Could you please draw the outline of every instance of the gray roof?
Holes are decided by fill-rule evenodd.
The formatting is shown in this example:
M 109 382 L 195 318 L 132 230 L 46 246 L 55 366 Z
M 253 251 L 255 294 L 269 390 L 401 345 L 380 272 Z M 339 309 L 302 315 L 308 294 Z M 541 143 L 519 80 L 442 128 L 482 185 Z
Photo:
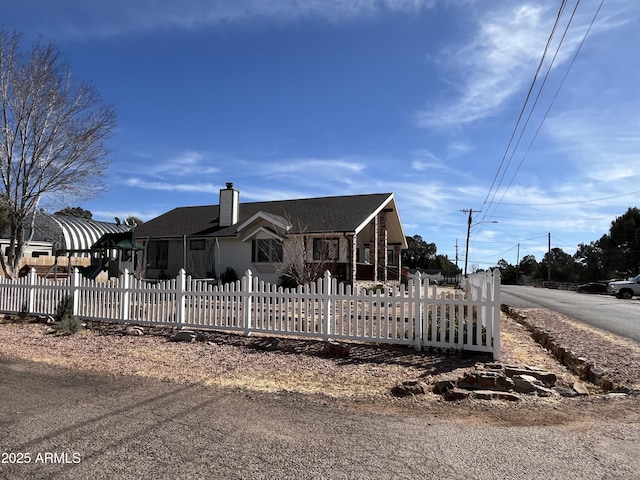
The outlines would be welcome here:
M 218 226 L 219 205 L 184 207 L 176 208 L 136 227 L 137 238 L 152 237 L 207 236 L 235 236 L 239 225 L 259 212 L 263 212 L 286 218 L 293 227 L 290 233 L 307 233 L 338 232 L 343 233 L 354 232 L 372 217 L 374 213 L 383 206 L 395 208 L 395 202 L 391 193 L 326 197 L 263 202 L 240 203 L 238 224 L 228 227 Z

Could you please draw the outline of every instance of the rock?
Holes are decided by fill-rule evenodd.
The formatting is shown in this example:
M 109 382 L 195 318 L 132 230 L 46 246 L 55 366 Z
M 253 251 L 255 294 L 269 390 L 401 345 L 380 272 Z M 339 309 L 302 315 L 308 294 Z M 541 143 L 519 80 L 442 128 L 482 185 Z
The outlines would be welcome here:
M 578 395 L 576 393 L 574 389 L 563 387 L 554 387 L 554 389 L 560 396 L 568 398 L 572 398 Z
M 534 367 L 527 366 L 523 367 L 505 366 L 504 372 L 507 377 L 512 377 L 515 375 L 529 375 L 534 377 L 543 382 L 545 386 L 550 387 L 554 386 L 557 380 L 557 376 L 553 373 Z
M 558 395 L 569 397 L 576 396 L 576 392 L 568 388 L 561 388 L 553 389 L 549 387 L 556 384 L 556 375 L 543 369 L 531 366 L 523 366 L 503 365 L 497 361 L 484 364 L 476 364 L 474 369 L 466 372 L 456 381 L 444 380 L 434 383 L 433 392 L 441 395 L 448 400 L 456 400 L 469 397 L 487 400 L 503 400 L 514 401 L 522 399 L 521 394 L 530 394 L 542 397 L 547 397 Z
M 433 387 L 433 393 L 440 395 L 443 395 L 448 391 L 454 388 L 455 386 L 455 381 L 451 380 L 442 380 L 437 382 L 436 382 Z
M 503 375 L 502 375 L 496 379 L 495 386 L 494 388 L 496 388 L 503 391 L 509 391 L 513 390 L 515 386 L 513 380 Z
M 536 395 L 540 397 L 550 397 L 556 395 L 556 393 L 553 389 L 541 386 L 536 386 L 534 393 Z
M 614 400 L 619 399 L 623 399 L 628 397 L 628 394 L 622 393 L 609 393 L 605 395 L 604 394 L 604 398 Z
M 350 348 L 348 345 L 333 341 L 328 341 L 330 342 L 326 342 L 323 348 L 323 353 L 329 356 L 336 357 L 349 357 Z
M 494 371 L 487 371 L 477 370 L 475 371 L 467 372 L 457 383 L 457 387 L 465 389 L 476 390 L 482 389 L 487 390 L 496 389 L 506 391 L 512 390 L 515 387 L 513 381 L 505 376 L 502 372 Z
M 512 379 L 515 385 L 515 390 L 520 393 L 531 393 L 535 392 L 537 386 L 541 386 L 540 380 L 530 375 L 523 374 L 519 375 L 513 375 Z
M 173 342 L 195 342 L 196 338 L 196 333 L 192 331 L 184 330 L 175 333 L 171 340 Z
M 577 396 L 589 396 L 589 392 L 585 385 L 581 382 L 577 381 L 573 383 L 573 389 Z
M 500 391 L 486 390 L 477 390 L 470 393 L 471 397 L 476 399 L 485 400 L 497 400 L 518 401 L 521 399 L 516 393 Z
M 448 401 L 462 400 L 468 398 L 471 392 L 467 390 L 456 387 L 447 390 L 443 396 L 444 399 Z
M 498 362 L 492 362 L 484 364 L 484 368 L 491 370 L 498 370 L 502 371 L 504 370 L 504 366 L 502 363 Z
M 546 387 L 554 387 L 557 381 L 557 377 L 556 374 L 549 372 L 544 371 L 540 372 L 532 372 L 531 374 L 543 383 Z
M 391 393 L 396 396 L 400 397 L 413 396 L 417 395 L 424 394 L 426 390 L 425 384 L 419 381 L 405 381 L 397 385 L 391 389 Z
M 253 348 L 260 350 L 267 351 L 272 351 L 277 350 L 279 344 L 279 340 L 275 338 L 270 338 L 266 339 L 262 339 L 257 341 L 252 344 Z
M 610 393 L 615 393 L 630 394 L 632 391 L 633 390 L 629 387 L 625 385 L 618 385 L 620 386 L 615 386 L 612 392 Z
M 142 327 L 136 326 L 127 326 L 125 329 L 124 333 L 127 335 L 138 336 L 140 336 L 144 334 Z
M 457 381 L 456 386 L 462 389 L 479 389 L 480 387 L 479 380 L 479 376 L 471 372 L 468 372 L 461 378 Z

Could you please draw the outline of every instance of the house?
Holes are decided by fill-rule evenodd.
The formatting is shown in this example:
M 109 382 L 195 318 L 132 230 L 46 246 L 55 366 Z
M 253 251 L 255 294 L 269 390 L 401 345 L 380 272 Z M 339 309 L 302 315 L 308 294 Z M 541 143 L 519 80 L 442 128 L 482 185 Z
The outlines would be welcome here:
M 179 207 L 136 227 L 136 240 L 145 246 L 146 257 L 145 270 L 139 274 L 148 278 L 175 277 L 181 268 L 194 278 L 218 278 L 229 268 L 241 277 L 248 269 L 265 281 L 275 283 L 285 269 L 300 265 L 330 269 L 337 278 L 352 283 L 357 280 L 387 281 L 398 278 L 401 266 L 401 252 L 407 245 L 394 195 L 390 193 L 312 198 L 279 201 L 240 203 L 240 193 L 228 182 L 226 187 L 219 191 L 219 205 Z

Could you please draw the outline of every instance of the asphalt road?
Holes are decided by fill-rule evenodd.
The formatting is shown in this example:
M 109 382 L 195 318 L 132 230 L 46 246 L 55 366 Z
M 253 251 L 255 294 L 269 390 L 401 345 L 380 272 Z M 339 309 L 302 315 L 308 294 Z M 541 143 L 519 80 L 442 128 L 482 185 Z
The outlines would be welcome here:
M 618 299 L 614 296 L 594 294 L 581 294 L 571 291 L 529 287 L 524 286 L 501 285 L 501 303 L 506 304 L 514 308 L 547 308 L 561 313 L 582 322 L 633 340 L 640 342 L 640 297 L 635 297 L 631 300 Z
M 453 422 L 432 418 L 427 412 L 420 415 L 384 415 L 349 411 L 333 405 L 314 402 L 299 396 L 257 394 L 125 377 L 93 376 L 44 365 L 0 359 L 0 479 L 62 478 L 67 479 L 161 479 L 165 478 L 322 479 L 503 479 L 541 478 L 622 479 L 640 478 L 638 422 L 601 422 L 533 427 L 484 426 L 481 412 L 478 420 Z

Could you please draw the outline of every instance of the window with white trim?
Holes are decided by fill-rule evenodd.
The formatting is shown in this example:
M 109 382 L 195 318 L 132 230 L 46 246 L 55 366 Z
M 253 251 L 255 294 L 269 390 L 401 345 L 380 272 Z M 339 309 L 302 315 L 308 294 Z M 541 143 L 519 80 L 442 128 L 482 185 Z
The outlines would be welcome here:
M 168 265 L 168 241 L 162 240 L 150 240 L 147 249 L 147 259 L 149 268 L 166 269 Z
M 335 261 L 339 260 L 339 238 L 313 238 L 313 261 L 324 261 L 331 260 Z
M 283 250 L 282 241 L 275 239 L 255 239 L 252 243 L 252 261 L 255 263 L 283 263 Z

